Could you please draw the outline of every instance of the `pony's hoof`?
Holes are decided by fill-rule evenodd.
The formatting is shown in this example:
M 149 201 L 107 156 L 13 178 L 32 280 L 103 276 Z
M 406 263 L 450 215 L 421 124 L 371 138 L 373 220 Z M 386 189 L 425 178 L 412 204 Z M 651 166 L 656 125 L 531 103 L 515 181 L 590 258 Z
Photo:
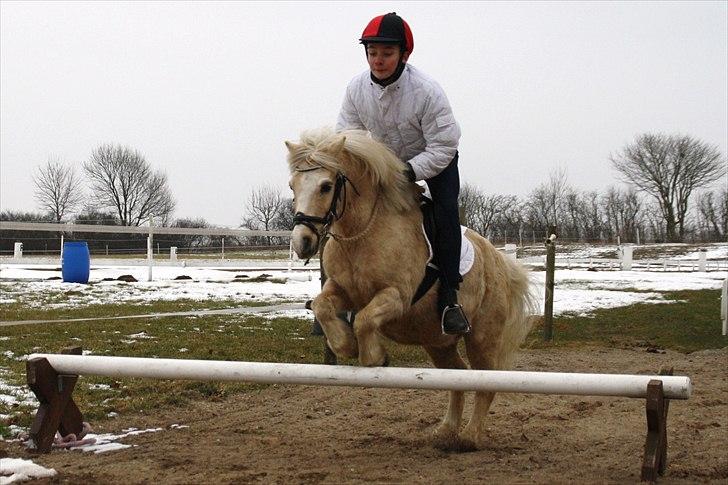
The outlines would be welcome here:
M 442 451 L 455 452 L 471 452 L 479 449 L 477 440 L 468 436 L 467 430 L 459 434 L 457 430 L 442 423 L 435 431 L 433 435 L 434 446 Z
M 358 358 L 358 348 L 356 345 L 334 346 L 331 345 L 331 341 L 327 339 L 327 344 L 337 358 L 344 360 L 354 358 Z
M 456 451 L 458 442 L 458 437 L 456 433 L 451 431 L 447 432 L 441 432 L 439 428 L 433 435 L 433 446 L 438 449 L 444 451 Z
M 445 451 L 455 451 L 458 447 L 458 427 L 453 427 L 452 425 L 442 422 L 438 426 L 433 433 L 434 446 L 439 449 Z
M 460 444 L 460 449 L 457 451 L 473 451 L 478 450 L 481 446 L 482 442 L 482 438 L 480 436 L 469 433 L 467 428 L 459 435 L 458 440 Z
M 434 446 L 438 449 L 442 451 L 461 453 L 475 451 L 479 449 L 476 443 L 467 439 L 463 439 L 455 434 L 450 434 L 448 435 L 435 435 L 434 442 Z
M 462 452 L 470 452 L 477 451 L 479 448 L 477 442 L 462 438 L 458 439 L 458 448 L 453 451 Z
M 369 363 L 365 362 L 360 359 L 360 365 L 364 367 L 388 367 L 390 363 L 389 355 L 386 352 L 381 362 L 377 363 Z

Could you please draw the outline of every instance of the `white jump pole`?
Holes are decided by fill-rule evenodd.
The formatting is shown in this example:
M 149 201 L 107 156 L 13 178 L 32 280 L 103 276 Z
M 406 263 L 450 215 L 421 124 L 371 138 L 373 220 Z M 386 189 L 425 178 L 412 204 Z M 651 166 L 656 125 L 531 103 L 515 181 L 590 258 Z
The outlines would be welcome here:
M 45 358 L 58 374 L 165 379 L 226 381 L 310 385 L 467 391 L 609 396 L 645 398 L 649 380 L 662 380 L 664 397 L 671 399 L 688 399 L 693 391 L 690 377 L 678 376 L 563 373 L 549 372 L 497 371 L 415 368 L 332 366 L 328 365 L 194 360 L 45 354 L 32 354 L 28 359 Z

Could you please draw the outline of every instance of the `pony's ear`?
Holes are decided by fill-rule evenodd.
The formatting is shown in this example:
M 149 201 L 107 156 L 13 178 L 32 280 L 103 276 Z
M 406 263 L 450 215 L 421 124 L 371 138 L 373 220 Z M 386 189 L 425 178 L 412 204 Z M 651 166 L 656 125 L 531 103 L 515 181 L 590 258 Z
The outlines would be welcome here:
M 328 148 L 330 151 L 332 155 L 337 156 L 340 154 L 343 149 L 345 144 L 346 138 L 345 136 L 341 136 L 340 138 L 331 143 L 329 147 Z
M 291 153 L 298 148 L 299 145 L 297 145 L 294 143 L 289 141 L 285 141 L 285 144 L 287 148 Z

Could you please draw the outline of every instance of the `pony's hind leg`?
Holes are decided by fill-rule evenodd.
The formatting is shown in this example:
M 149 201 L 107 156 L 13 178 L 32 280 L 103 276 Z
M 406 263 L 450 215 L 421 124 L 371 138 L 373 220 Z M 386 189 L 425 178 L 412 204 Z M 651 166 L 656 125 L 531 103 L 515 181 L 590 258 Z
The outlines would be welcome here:
M 463 445 L 474 449 L 480 447 L 484 440 L 485 421 L 488 415 L 489 410 L 496 393 L 494 392 L 476 392 L 475 397 L 473 411 L 470 419 L 460 435 L 460 440 Z M 465 341 L 466 345 L 466 352 L 471 368 L 479 370 L 491 370 L 496 368 L 496 358 L 490 353 L 495 349 L 484 349 L 485 346 L 474 341 L 474 339 L 466 337 Z
M 351 306 L 343 294 L 343 290 L 330 278 L 324 285 L 321 292 L 313 301 L 311 306 L 317 319 L 321 325 L 330 347 L 336 356 L 344 359 L 357 357 L 358 353 L 357 341 L 352 328 L 338 317 L 337 313 Z
M 434 433 L 435 443 L 437 447 L 450 450 L 453 449 L 459 449 L 458 433 L 461 425 L 464 405 L 464 392 L 460 391 L 450 391 L 449 396 L 449 403 L 445 414 L 440 424 L 436 429 Z M 431 347 L 425 346 L 424 348 L 437 368 L 458 369 L 466 369 L 467 367 L 457 350 L 457 342 L 453 345 L 445 347 Z

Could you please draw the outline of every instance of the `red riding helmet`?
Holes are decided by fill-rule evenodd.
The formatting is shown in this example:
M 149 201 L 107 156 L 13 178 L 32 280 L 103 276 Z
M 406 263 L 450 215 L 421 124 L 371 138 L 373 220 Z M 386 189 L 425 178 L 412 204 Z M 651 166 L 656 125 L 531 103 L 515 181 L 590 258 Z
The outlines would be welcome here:
M 405 21 L 394 12 L 378 16 L 374 18 L 369 22 L 364 30 L 360 39 L 360 43 L 364 44 L 373 43 L 390 43 L 399 44 L 403 50 L 412 53 L 414 45 L 413 36 L 409 26 Z

